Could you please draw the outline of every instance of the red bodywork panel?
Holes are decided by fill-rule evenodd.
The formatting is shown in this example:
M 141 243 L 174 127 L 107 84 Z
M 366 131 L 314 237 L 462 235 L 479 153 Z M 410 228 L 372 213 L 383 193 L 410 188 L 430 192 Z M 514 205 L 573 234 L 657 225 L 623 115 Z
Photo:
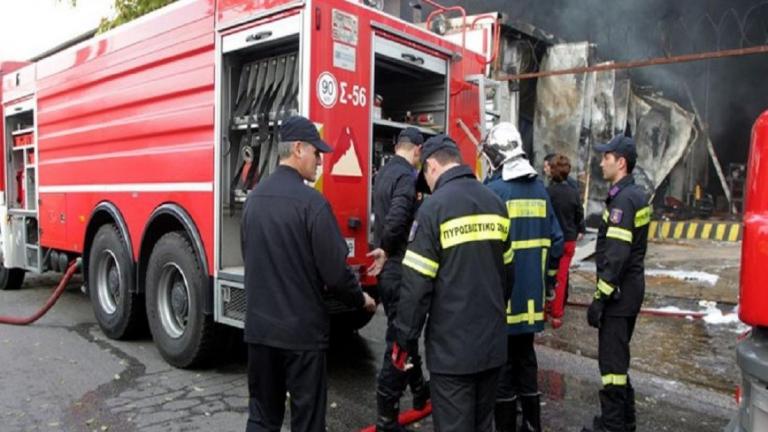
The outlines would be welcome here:
M 753 326 L 768 326 L 768 272 L 765 268 L 768 261 L 768 194 L 765 189 L 768 184 L 768 110 L 758 118 L 753 128 L 751 140 L 751 149 L 749 157 L 746 190 L 746 203 L 745 207 L 740 282 L 739 317 L 741 321 Z
M 462 82 L 464 77 L 484 70 L 477 54 L 462 55 L 458 47 L 433 34 L 372 9 L 346 0 L 308 1 L 304 4 L 285 0 L 182 0 L 143 18 L 39 61 L 36 65 L 40 245 L 44 247 L 83 253 L 86 228 L 95 207 L 102 202 L 113 202 L 125 219 L 135 261 L 139 259 L 142 238 L 151 213 L 161 204 L 174 203 L 185 209 L 199 231 L 211 275 L 214 271 L 214 203 L 215 126 L 216 37 L 249 27 L 253 18 L 266 16 L 268 9 L 285 11 L 291 4 L 311 15 L 303 31 L 311 32 L 301 55 L 309 64 L 309 82 L 304 83 L 302 109 L 316 123 L 321 124 L 324 137 L 336 150 L 324 160 L 321 189 L 331 202 L 344 237 L 354 239 L 355 253 L 350 262 L 365 265 L 368 248 L 368 197 L 372 92 L 372 41 L 374 32 L 419 50 L 449 60 L 450 90 L 448 133 L 457 141 L 468 164 L 475 167 L 476 149 L 457 125 L 459 118 L 472 128 L 480 121 L 477 88 Z M 357 66 L 355 72 L 333 66 L 332 10 L 336 9 L 358 17 Z M 320 104 L 315 88 L 320 74 L 331 71 L 338 80 L 366 91 L 367 103 L 339 103 L 329 109 Z M 363 176 L 353 177 L 331 175 L 331 168 L 353 145 Z M 373 21 L 394 30 L 390 33 L 372 27 Z M 348 226 L 352 217 L 362 222 L 356 229 Z M 429 47 L 440 47 L 456 56 L 437 51 Z
M 161 19 L 150 16 L 40 61 L 38 65 L 38 133 L 41 245 L 80 253 L 84 247 L 85 230 L 95 206 L 104 200 L 114 203 L 125 219 L 136 260 L 145 226 L 152 211 L 163 203 L 174 202 L 187 210 L 200 233 L 208 261 L 212 260 L 213 230 L 214 19 L 212 1 L 194 1 L 172 6 Z

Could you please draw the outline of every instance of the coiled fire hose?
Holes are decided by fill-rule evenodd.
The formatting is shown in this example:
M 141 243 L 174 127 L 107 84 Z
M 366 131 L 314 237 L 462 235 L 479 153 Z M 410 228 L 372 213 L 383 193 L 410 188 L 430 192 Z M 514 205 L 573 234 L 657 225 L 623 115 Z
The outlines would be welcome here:
M 82 262 L 82 258 L 78 258 L 69 264 L 67 270 L 54 291 L 45 304 L 34 314 L 28 317 L 22 317 L 0 316 L 0 324 L 19 325 L 27 325 L 33 323 L 46 314 L 56 302 L 62 294 L 67 286 L 72 276 L 81 268 Z

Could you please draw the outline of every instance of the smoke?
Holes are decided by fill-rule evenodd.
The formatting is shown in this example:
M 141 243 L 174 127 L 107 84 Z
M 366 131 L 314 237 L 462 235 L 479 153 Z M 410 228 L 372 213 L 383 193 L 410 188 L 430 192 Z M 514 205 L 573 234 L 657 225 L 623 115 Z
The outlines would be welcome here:
M 597 60 L 624 61 L 663 56 L 747 47 L 768 43 L 768 0 L 653 0 L 631 1 L 591 0 L 474 0 L 454 1 L 446 0 L 442 4 L 464 6 L 470 14 L 491 11 L 503 12 L 512 26 L 517 21 L 531 24 L 570 42 L 587 41 L 597 44 Z M 768 108 L 768 55 L 754 55 L 682 64 L 656 66 L 628 71 L 634 84 L 651 86 L 693 113 L 697 109 L 707 127 L 724 169 L 731 162 L 746 162 L 751 125 L 761 112 Z M 693 100 L 689 99 L 686 86 L 690 88 Z

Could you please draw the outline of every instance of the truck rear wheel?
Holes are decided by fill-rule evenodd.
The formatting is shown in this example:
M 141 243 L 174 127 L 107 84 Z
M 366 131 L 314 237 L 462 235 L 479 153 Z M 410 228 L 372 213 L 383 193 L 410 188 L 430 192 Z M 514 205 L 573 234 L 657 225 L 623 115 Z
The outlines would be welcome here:
M 20 268 L 6 268 L 0 264 L 0 290 L 16 290 L 20 288 L 23 284 L 25 276 L 25 270 Z
M 95 236 L 90 251 L 88 265 L 88 281 L 89 293 L 95 317 L 100 327 L 106 336 L 113 339 L 124 339 L 133 337 L 140 333 L 145 327 L 144 308 L 140 296 L 132 291 L 135 284 L 132 257 L 126 243 L 115 225 L 108 224 L 100 227 Z
M 209 361 L 214 349 L 216 326 L 211 316 L 203 313 L 203 296 L 209 280 L 208 276 L 202 271 L 202 267 L 190 241 L 181 232 L 170 232 L 161 237 L 155 245 L 148 262 L 146 281 L 146 308 L 150 329 L 156 345 L 163 358 L 172 365 L 181 368 L 188 368 L 202 365 Z

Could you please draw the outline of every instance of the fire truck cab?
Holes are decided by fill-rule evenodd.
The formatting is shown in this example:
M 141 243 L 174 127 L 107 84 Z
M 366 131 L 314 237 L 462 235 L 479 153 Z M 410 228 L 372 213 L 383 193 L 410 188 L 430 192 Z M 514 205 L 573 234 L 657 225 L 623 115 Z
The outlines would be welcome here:
M 137 20 L 53 54 L 2 76 L 3 179 L 5 192 L 0 207 L 3 265 L 0 282 L 3 289 L 19 288 L 26 272 L 63 271 L 73 257 L 83 257 L 85 283 L 98 323 L 108 337 L 129 338 L 147 323 L 161 355 L 174 366 L 189 367 L 212 358 L 222 325 L 242 327 L 246 311 L 239 229 L 245 196 L 277 166 L 277 128 L 285 117 L 299 113 L 313 121 L 335 151 L 324 159 L 315 187 L 329 199 L 349 248 L 349 263 L 356 268 L 366 289 L 375 292 L 375 280 L 363 274 L 372 240 L 371 188 L 377 170 L 391 157 L 398 132 L 408 126 L 417 126 L 426 136 L 446 132 L 458 142 L 466 162 L 474 166 L 477 160 L 476 143 L 481 136 L 479 90 L 469 77 L 484 74 L 489 53 L 474 50 L 353 0 L 181 0 Z M 329 295 L 326 302 L 338 321 L 354 329 L 366 324 L 371 315 L 348 310 Z

